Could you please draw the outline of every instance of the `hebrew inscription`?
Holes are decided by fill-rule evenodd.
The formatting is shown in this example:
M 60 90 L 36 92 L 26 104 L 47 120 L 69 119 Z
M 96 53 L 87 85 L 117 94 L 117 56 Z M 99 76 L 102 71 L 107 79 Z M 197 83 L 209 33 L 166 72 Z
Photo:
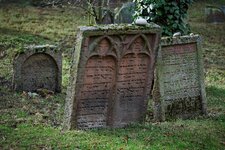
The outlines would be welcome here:
M 115 122 L 115 124 L 126 124 L 137 120 L 141 117 L 144 104 L 143 98 L 145 95 L 146 86 L 147 78 L 147 72 L 149 64 L 149 59 L 147 55 L 143 54 L 127 54 L 127 55 L 123 57 L 120 63 L 119 68 L 117 86 L 117 94 L 119 102 L 119 104 L 117 108 L 116 106 L 117 112 L 117 118 Z
M 88 60 L 85 70 L 85 72 L 83 86 L 79 95 L 78 112 L 78 118 L 77 124 L 78 122 L 78 128 L 90 128 L 105 127 L 107 122 L 108 108 L 109 101 L 112 99 L 113 85 L 115 81 L 115 62 L 113 58 L 111 57 L 106 57 L 102 58 L 98 56 L 94 56 Z
M 163 43 L 161 54 L 161 68 L 157 68 L 160 70 L 160 74 L 159 81 L 161 82 L 161 86 L 162 98 L 164 102 L 166 117 L 178 117 L 187 118 L 192 116 L 198 114 L 202 113 L 204 108 L 204 99 L 203 101 L 204 93 L 201 91 L 204 91 L 204 87 L 202 81 L 202 74 L 201 76 L 202 69 L 200 65 L 201 60 L 199 57 L 200 53 L 198 52 L 196 40 L 195 42 L 185 43 L 175 43 L 177 42 L 167 44 Z
M 40 88 L 47 89 L 54 91 L 56 90 L 57 82 L 57 72 L 58 72 L 56 63 L 54 61 L 51 57 L 45 54 L 34 54 L 27 59 L 22 66 L 22 71 L 21 71 L 23 83 L 23 89 L 26 91 L 34 91 Z
M 160 32 L 159 28 L 154 25 L 148 28 L 144 28 L 137 26 L 128 25 L 126 29 L 122 26 L 118 28 L 114 26 L 105 26 L 101 28 L 90 27 L 86 29 L 85 27 L 81 28 L 78 38 L 74 62 L 72 66 L 71 77 L 72 78 L 70 87 L 68 88 L 65 112 L 64 128 L 70 129 L 73 128 L 83 129 L 113 127 L 123 127 L 129 124 L 142 121 L 147 108 L 147 103 L 150 93 L 154 70 L 155 56 L 150 56 L 157 54 L 159 37 Z M 155 30 L 151 30 L 153 26 Z
M 177 45 L 170 47 L 164 47 L 162 50 L 162 56 L 165 67 L 163 69 L 163 73 L 166 77 L 164 80 L 165 91 L 164 91 L 166 96 L 165 99 L 167 101 L 177 99 L 184 97 L 196 97 L 200 95 L 199 88 L 198 69 L 197 60 L 196 45 L 194 44 L 188 44 L 186 45 Z
M 144 41 L 142 37 L 138 37 L 132 42 L 130 48 L 129 46 L 127 50 L 125 50 L 125 54 L 122 58 L 119 63 L 117 86 L 117 88 L 116 95 L 117 95 L 115 111 L 114 119 L 114 123 L 112 123 L 116 126 L 122 126 L 142 119 L 145 107 L 145 100 L 147 97 L 146 89 L 149 75 L 147 73 L 150 68 L 149 66 L 151 62 L 150 61 L 150 57 L 146 54 L 142 53 L 144 52 L 148 53 L 147 52 L 146 42 Z M 128 36 L 128 39 L 133 38 Z

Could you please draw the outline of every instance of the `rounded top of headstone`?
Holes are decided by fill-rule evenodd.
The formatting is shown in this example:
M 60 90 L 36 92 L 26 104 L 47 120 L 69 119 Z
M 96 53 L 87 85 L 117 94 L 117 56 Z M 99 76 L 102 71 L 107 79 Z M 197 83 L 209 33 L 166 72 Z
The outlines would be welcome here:
M 189 43 L 193 43 L 197 41 L 201 41 L 201 37 L 197 34 L 192 33 L 191 35 L 178 36 L 168 37 L 162 37 L 161 39 L 161 43 L 160 41 L 161 46 L 164 46 L 174 44 L 178 44 Z
M 32 45 L 26 46 L 22 49 L 18 51 L 17 50 L 17 54 L 20 54 L 26 52 L 39 52 L 54 51 L 58 51 L 59 49 L 57 46 L 53 45 L 46 44 L 44 45 Z
M 50 48 L 56 48 L 56 46 L 54 45 L 44 44 L 46 45 L 30 45 L 24 48 L 29 49 L 37 49 Z

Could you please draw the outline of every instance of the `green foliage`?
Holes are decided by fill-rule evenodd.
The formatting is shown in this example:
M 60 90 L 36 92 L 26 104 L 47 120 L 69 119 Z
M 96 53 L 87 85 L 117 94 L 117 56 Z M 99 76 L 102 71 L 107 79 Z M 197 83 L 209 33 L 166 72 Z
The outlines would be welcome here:
M 176 32 L 180 32 L 184 35 L 189 33 L 190 29 L 186 19 L 187 19 L 187 11 L 189 6 L 192 2 L 192 0 L 132 0 L 136 3 L 136 7 L 135 18 L 137 18 L 140 16 L 144 18 L 149 22 L 154 22 L 158 24 L 162 27 L 163 31 L 163 35 L 170 36 L 171 36 Z

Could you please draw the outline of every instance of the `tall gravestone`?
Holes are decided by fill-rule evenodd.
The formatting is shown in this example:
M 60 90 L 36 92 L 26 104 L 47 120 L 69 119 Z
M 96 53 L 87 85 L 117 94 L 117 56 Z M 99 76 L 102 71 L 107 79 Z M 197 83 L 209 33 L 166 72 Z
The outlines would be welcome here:
M 206 98 L 204 82 L 203 63 L 202 54 L 200 44 L 200 37 L 197 35 L 193 36 L 188 36 L 169 38 L 161 38 L 161 49 L 159 52 L 159 56 L 157 60 L 157 78 L 154 90 L 154 99 L 157 104 L 154 112 L 157 117 L 156 120 L 159 119 L 163 120 L 169 118 L 187 118 L 202 114 L 206 114 Z
M 71 70 L 71 83 L 68 89 L 66 101 L 64 127 L 66 129 L 71 129 L 75 128 L 82 129 L 96 128 L 113 127 L 122 127 L 130 123 L 141 121 L 146 113 L 147 102 L 150 92 L 152 89 L 154 67 L 160 36 L 160 27 L 154 24 L 149 24 L 148 26 L 142 27 L 130 25 L 122 26 L 111 25 L 94 27 L 80 27 L 77 39 L 77 43 Z
M 57 49 L 57 47 L 49 45 L 44 45 L 40 46 L 32 46 L 25 48 L 25 50 L 17 55 L 14 60 L 14 71 L 13 84 L 13 88 L 18 91 L 35 91 L 38 89 L 47 89 L 56 92 L 60 92 L 61 90 L 62 59 L 62 55 L 61 51 Z

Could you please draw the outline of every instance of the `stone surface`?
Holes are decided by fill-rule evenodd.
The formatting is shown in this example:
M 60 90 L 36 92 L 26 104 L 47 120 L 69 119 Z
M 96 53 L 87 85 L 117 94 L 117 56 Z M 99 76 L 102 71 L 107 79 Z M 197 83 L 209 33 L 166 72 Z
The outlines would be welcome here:
M 132 23 L 134 21 L 133 16 L 135 12 L 135 4 L 133 2 L 129 2 L 124 4 L 123 5 L 121 8 L 118 12 L 117 14 L 116 12 L 115 19 L 115 23 L 119 24 L 122 23 Z
M 0 46 L 0 59 L 3 59 L 6 55 L 6 50 L 5 46 L 1 45 Z
M 154 95 L 156 101 L 160 107 L 156 108 L 154 113 L 158 113 L 166 116 L 159 116 L 159 118 L 154 118 L 157 120 L 161 120 L 169 118 L 187 118 L 202 114 L 206 114 L 206 101 L 203 70 L 203 65 L 202 54 L 200 46 L 200 37 L 196 35 L 194 36 L 185 36 L 177 38 L 162 38 L 161 43 L 161 50 L 159 54 L 157 66 L 157 79 L 155 89 L 159 93 Z
M 225 10 L 223 6 L 221 8 L 213 6 L 208 6 L 205 8 L 206 22 L 211 23 L 221 23 L 225 22 Z
M 114 22 L 114 13 L 109 9 L 103 9 L 102 14 L 103 14 L 102 23 L 100 24 L 113 24 Z
M 81 27 L 77 39 L 76 51 L 75 52 L 71 72 L 71 84 L 68 89 L 66 101 L 64 127 L 66 129 L 71 129 L 75 128 L 82 129 L 96 128 L 113 127 L 122 127 L 130 123 L 142 121 L 145 115 L 147 104 L 152 86 L 155 60 L 158 49 L 158 44 L 160 36 L 160 27 L 154 24 L 150 24 L 149 26 L 141 27 L 129 25 L 125 26 L 119 26 L 113 25 L 93 27 Z
M 224 6 L 220 6 L 222 7 L 220 8 L 223 12 L 225 15 L 225 5 L 222 5 Z
M 61 85 L 62 63 L 62 56 L 61 51 L 57 49 L 58 48 L 54 46 L 45 45 L 41 46 L 33 46 L 25 48 L 24 52 L 18 54 L 14 60 L 14 71 L 13 88 L 17 91 L 37 91 L 37 89 L 47 89 L 56 92 L 60 92 L 61 90 Z
M 130 1 L 131 0 L 111 0 L 109 1 L 109 5 L 111 8 L 115 8 L 121 6 L 123 5 L 121 4 L 123 4 Z

